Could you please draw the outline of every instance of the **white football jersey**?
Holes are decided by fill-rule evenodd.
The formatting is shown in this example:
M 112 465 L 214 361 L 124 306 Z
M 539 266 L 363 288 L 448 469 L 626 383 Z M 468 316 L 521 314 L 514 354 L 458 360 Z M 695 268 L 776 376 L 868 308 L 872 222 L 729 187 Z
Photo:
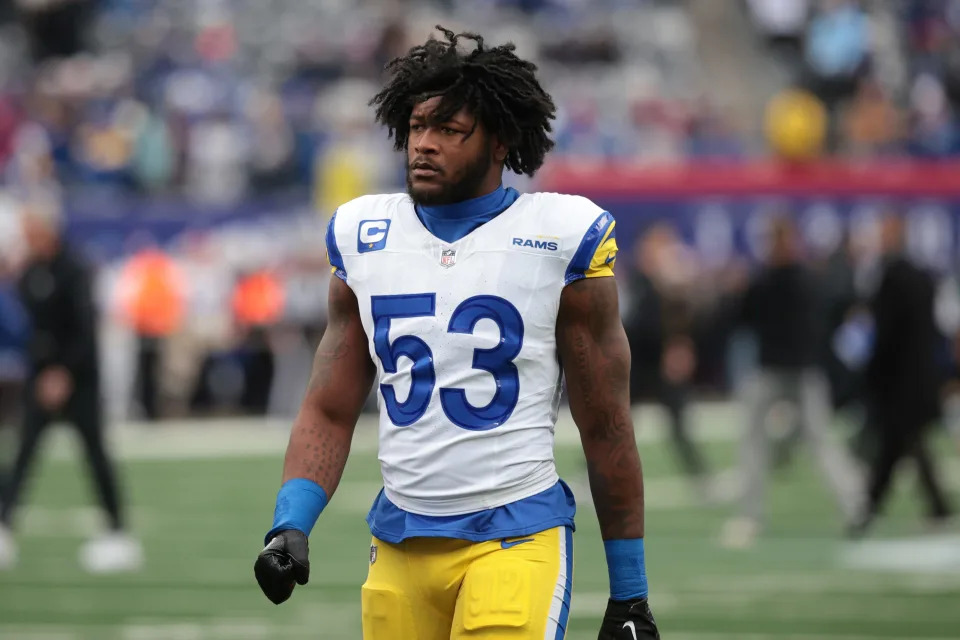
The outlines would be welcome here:
M 332 265 L 355 293 L 379 383 L 379 454 L 386 498 L 405 511 L 430 516 L 457 515 L 505 505 L 546 490 L 558 481 L 553 452 L 554 428 L 560 400 L 561 376 L 555 333 L 561 291 L 566 284 L 580 278 L 611 274 L 616 251 L 613 217 L 585 198 L 551 193 L 524 194 L 505 211 L 452 244 L 435 237 L 422 224 L 407 194 L 364 196 L 339 207 L 327 236 Z

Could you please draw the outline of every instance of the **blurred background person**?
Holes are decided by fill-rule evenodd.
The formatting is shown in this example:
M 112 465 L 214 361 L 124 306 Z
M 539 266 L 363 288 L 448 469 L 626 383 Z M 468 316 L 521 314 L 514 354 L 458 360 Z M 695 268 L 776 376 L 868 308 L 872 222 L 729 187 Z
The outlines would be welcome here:
M 276 368 L 274 355 L 270 340 L 270 327 L 275 326 L 283 314 L 285 303 L 283 286 L 278 276 L 269 269 L 257 269 L 238 278 L 233 295 L 232 304 L 234 315 L 241 337 L 241 347 L 243 354 L 244 386 L 240 401 L 241 407 L 248 413 L 254 415 L 265 415 L 267 411 Z
M 635 243 L 633 268 L 629 274 L 623 302 L 624 323 L 631 350 L 631 368 L 630 391 L 632 404 L 651 399 L 663 406 L 667 413 L 670 436 L 683 470 L 693 482 L 702 501 L 712 502 L 716 495 L 705 460 L 690 433 L 689 398 L 696 365 L 696 352 L 693 337 L 694 313 L 691 289 L 697 276 L 694 255 L 682 245 L 671 227 L 666 224 L 655 224 Z
M 940 279 L 935 302 L 935 316 L 938 329 L 947 341 L 950 361 L 947 371 L 947 380 L 943 388 L 942 401 L 943 421 L 956 443 L 960 448 L 960 280 L 954 272 Z
M 840 239 L 836 248 L 821 263 L 813 265 L 816 282 L 821 298 L 821 321 L 823 329 L 818 335 L 818 352 L 829 382 L 832 405 L 835 411 L 851 410 L 862 403 L 862 372 L 868 353 L 869 328 L 871 320 L 856 282 L 856 269 L 854 252 L 851 239 L 847 236 Z
M 854 95 L 859 80 L 867 70 L 870 51 L 870 22 L 858 0 L 820 0 L 818 8 L 811 21 L 805 39 L 804 53 L 806 84 L 824 103 L 831 115 L 831 123 L 835 123 L 842 104 Z M 828 147 L 835 150 L 839 141 L 835 127 L 830 126 L 828 140 Z
M 23 234 L 28 250 L 27 260 L 16 289 L 29 319 L 30 333 L 27 352 L 29 371 L 24 397 L 22 429 L 13 468 L 0 496 L 0 566 L 12 567 L 18 556 L 12 533 L 14 513 L 35 460 L 41 435 L 53 421 L 64 420 L 75 428 L 83 444 L 98 497 L 107 517 L 109 533 L 81 548 L 80 562 L 88 571 L 101 572 L 134 569 L 141 564 L 141 547 L 126 531 L 115 467 L 106 450 L 101 405 L 98 354 L 96 331 L 97 322 L 89 269 L 62 239 L 59 206 L 54 200 L 25 202 L 23 214 Z
M 865 533 L 884 505 L 894 473 L 902 459 L 910 459 L 915 463 L 920 487 L 926 503 L 928 520 L 931 525 L 942 525 L 953 513 L 938 475 L 927 439 L 932 423 L 941 416 L 940 392 L 942 379 L 936 360 L 938 338 L 934 318 L 934 284 L 932 279 L 904 255 L 904 231 L 902 218 L 888 214 L 883 220 L 880 234 L 883 257 L 879 286 L 871 302 L 875 328 L 871 357 L 866 372 L 866 391 L 868 410 L 867 427 L 876 444 L 870 471 L 867 511 L 850 533 L 857 535 Z
M 118 285 L 121 308 L 125 320 L 137 336 L 137 344 L 135 395 L 144 418 L 152 422 L 161 417 L 161 377 L 163 373 L 163 358 L 169 337 L 180 329 L 183 322 L 185 299 L 185 287 L 184 276 L 174 261 L 163 251 L 155 247 L 148 247 L 134 254 L 122 269 Z
M 862 484 L 854 472 L 853 462 L 829 437 L 832 418 L 829 389 L 818 361 L 818 337 L 822 331 L 821 327 L 823 306 L 812 274 L 802 262 L 802 250 L 796 228 L 787 217 L 778 217 L 771 221 L 766 261 L 750 283 L 744 295 L 740 312 L 741 321 L 755 333 L 759 348 L 759 368 L 744 389 L 745 428 L 740 459 L 743 487 L 739 508 L 739 516 L 727 522 L 721 534 L 721 541 L 724 546 L 739 548 L 751 546 L 761 531 L 764 507 L 764 493 L 771 441 L 767 425 L 771 411 L 777 402 L 788 401 L 796 407 L 800 432 L 809 444 L 814 455 L 847 523 L 854 523 L 863 509 Z
M 780 50 L 789 55 L 798 56 L 802 50 L 804 35 L 809 19 L 811 6 L 810 0 L 747 0 L 746 4 L 755 27 L 760 34 L 774 50 Z
M 11 264 L 6 261 L 7 256 L 0 254 L 0 430 L 17 415 L 23 380 L 26 372 L 25 351 L 28 336 L 29 326 L 26 314 L 16 295 L 15 280 Z M 4 484 L 2 466 L 6 457 L 0 456 L 0 493 Z

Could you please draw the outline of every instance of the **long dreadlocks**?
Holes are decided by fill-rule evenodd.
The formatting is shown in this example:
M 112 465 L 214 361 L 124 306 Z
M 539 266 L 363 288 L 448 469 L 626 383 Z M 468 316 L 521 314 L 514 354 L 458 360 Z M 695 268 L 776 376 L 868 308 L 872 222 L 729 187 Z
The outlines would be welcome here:
M 432 115 L 433 121 L 444 122 L 465 106 L 489 132 L 496 136 L 508 149 L 504 166 L 519 174 L 533 175 L 542 164 L 546 153 L 555 145 L 548 136 L 556 109 L 551 97 L 543 89 L 535 76 L 536 66 L 517 57 L 513 43 L 486 49 L 482 36 L 472 33 L 456 33 L 437 25 L 447 40 L 441 41 L 431 37 L 425 44 L 414 47 L 404 56 L 392 60 L 385 68 L 392 78 L 369 103 L 376 106 L 376 120 L 386 126 L 397 150 L 405 150 L 408 143 L 410 114 L 415 104 L 437 96 L 443 97 Z M 472 51 L 463 54 L 456 48 L 460 39 L 473 40 L 476 46 Z

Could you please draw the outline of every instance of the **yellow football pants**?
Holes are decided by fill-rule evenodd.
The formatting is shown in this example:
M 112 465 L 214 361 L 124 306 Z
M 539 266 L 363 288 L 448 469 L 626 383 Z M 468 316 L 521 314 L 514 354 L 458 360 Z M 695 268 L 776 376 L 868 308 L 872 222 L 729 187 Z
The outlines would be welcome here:
M 368 578 L 362 588 L 362 623 L 364 640 L 560 640 L 564 638 L 570 603 L 573 552 L 572 533 L 568 527 L 557 527 L 530 536 L 477 543 L 445 538 L 412 538 L 395 545 L 373 538 Z

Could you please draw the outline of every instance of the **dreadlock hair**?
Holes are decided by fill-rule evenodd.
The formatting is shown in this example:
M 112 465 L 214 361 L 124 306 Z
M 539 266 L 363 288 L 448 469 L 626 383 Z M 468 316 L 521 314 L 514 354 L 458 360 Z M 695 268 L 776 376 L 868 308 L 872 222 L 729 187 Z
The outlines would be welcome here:
M 410 114 L 415 104 L 437 96 L 443 96 L 432 116 L 435 121 L 444 122 L 465 106 L 488 131 L 495 135 L 508 149 L 505 166 L 516 173 L 532 176 L 542 165 L 546 154 L 555 144 L 547 135 L 552 131 L 550 122 L 555 116 L 556 107 L 535 76 L 536 65 L 517 57 L 512 43 L 492 48 L 485 47 L 482 36 L 472 33 L 456 33 L 437 25 L 445 37 L 445 42 L 430 37 L 425 44 L 413 47 L 406 55 L 394 59 L 384 67 L 391 77 L 387 84 L 369 103 L 376 106 L 376 121 L 386 126 L 397 150 L 405 150 L 408 145 Z M 476 45 L 471 52 L 462 53 L 456 48 L 460 39 L 472 40 Z

